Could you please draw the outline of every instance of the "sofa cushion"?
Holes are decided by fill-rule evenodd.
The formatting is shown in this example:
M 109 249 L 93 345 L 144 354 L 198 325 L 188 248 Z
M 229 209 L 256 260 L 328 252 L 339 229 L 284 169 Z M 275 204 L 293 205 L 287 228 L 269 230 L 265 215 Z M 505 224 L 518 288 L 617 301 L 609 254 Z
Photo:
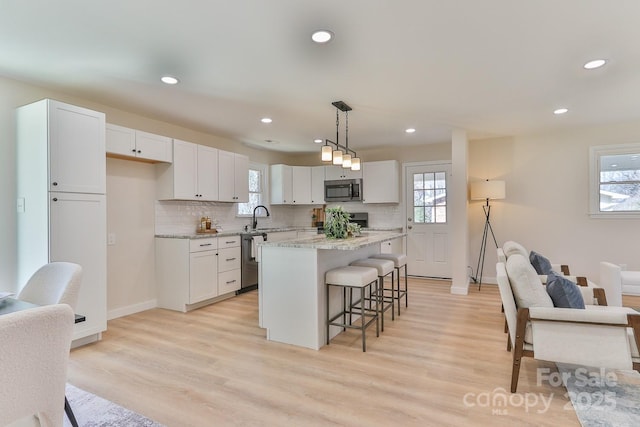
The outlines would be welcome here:
M 529 257 L 529 252 L 520 244 L 514 241 L 506 241 L 503 246 L 503 252 L 507 258 L 514 254 L 520 254 L 525 257 Z
M 529 257 L 530 262 L 536 271 L 540 275 L 548 275 L 552 271 L 552 267 L 550 261 L 545 257 L 535 251 L 531 251 Z
M 506 269 L 517 306 L 520 308 L 539 307 L 554 307 L 553 302 L 544 287 L 539 276 L 527 258 L 521 254 L 517 253 L 508 257 L 506 265 Z
M 546 290 L 552 300 L 555 307 L 566 308 L 585 309 L 585 304 L 582 294 L 577 284 L 564 277 L 552 271 L 547 275 L 547 281 Z

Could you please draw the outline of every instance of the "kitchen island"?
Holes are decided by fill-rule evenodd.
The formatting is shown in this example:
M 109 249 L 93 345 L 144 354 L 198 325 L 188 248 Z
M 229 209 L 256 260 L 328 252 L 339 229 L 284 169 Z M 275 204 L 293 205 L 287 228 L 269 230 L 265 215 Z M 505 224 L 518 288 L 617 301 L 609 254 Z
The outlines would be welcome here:
M 346 239 L 328 239 L 323 235 L 276 242 L 266 242 L 258 244 L 260 326 L 267 330 L 267 339 L 317 350 L 326 344 L 326 286 L 324 280 L 326 272 L 331 269 L 346 266 L 353 261 L 371 256 L 380 252 L 381 243 L 401 238 L 407 234 L 399 232 L 364 232 L 360 236 Z M 337 313 L 341 305 L 341 294 L 338 289 L 332 287 L 330 295 L 330 307 Z M 332 327 L 331 332 L 332 337 L 343 331 L 340 327 Z

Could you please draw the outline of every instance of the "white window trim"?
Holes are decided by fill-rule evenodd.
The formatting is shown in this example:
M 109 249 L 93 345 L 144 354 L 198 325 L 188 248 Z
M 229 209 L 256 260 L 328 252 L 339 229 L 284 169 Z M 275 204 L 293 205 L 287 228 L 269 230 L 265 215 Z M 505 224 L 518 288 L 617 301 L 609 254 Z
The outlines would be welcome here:
M 253 162 L 249 162 L 249 169 L 258 170 L 262 171 L 262 195 L 263 197 L 262 204 L 267 207 L 267 209 L 271 210 L 269 194 L 269 165 L 260 163 Z M 250 218 L 253 216 L 250 214 L 238 214 L 236 206 L 236 218 Z M 256 217 L 266 217 L 266 213 L 262 208 L 256 212 Z
M 626 154 L 640 151 L 640 143 L 628 143 L 626 144 L 621 144 L 594 146 L 590 147 L 589 152 L 589 216 L 593 218 L 624 219 L 636 219 L 640 218 L 640 211 L 636 212 L 604 212 L 600 211 L 600 199 L 599 195 L 600 187 L 600 156 Z

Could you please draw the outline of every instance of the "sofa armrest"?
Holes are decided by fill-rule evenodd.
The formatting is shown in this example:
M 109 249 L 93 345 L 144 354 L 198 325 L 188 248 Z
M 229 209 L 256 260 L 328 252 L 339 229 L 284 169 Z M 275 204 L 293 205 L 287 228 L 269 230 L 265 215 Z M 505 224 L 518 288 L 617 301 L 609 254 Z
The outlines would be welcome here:
M 530 307 L 529 310 L 530 321 L 550 321 L 580 323 L 587 323 L 605 325 L 614 325 L 627 326 L 629 322 L 627 315 L 640 315 L 639 313 L 632 309 L 624 307 L 590 306 L 584 310 L 580 309 L 537 307 Z
M 498 247 L 497 250 L 497 262 L 506 263 L 506 257 L 502 248 Z

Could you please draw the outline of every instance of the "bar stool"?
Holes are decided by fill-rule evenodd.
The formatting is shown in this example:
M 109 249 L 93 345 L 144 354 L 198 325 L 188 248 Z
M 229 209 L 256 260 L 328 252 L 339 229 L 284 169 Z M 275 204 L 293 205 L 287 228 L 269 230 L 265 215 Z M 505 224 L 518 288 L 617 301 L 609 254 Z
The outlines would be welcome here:
M 393 299 L 398 301 L 398 315 L 400 315 L 400 309 L 402 296 L 405 298 L 405 307 L 408 307 L 408 296 L 407 273 L 407 258 L 405 254 L 391 253 L 381 253 L 370 256 L 371 258 L 384 259 L 393 261 L 395 269 L 397 273 L 397 289 L 392 289 Z M 404 289 L 400 289 L 400 270 L 403 266 L 405 271 L 404 282 Z
M 363 352 L 366 352 L 366 328 L 375 322 L 376 326 L 376 336 L 379 336 L 378 307 L 377 298 L 375 309 L 365 308 L 365 294 L 367 290 L 370 296 L 374 291 L 374 286 L 378 281 L 377 270 L 373 268 L 354 266 L 347 266 L 330 270 L 325 273 L 326 293 L 326 312 L 327 324 L 326 328 L 327 346 L 330 342 L 330 326 L 340 326 L 344 329 L 349 328 L 360 329 L 362 334 L 362 340 Z M 331 286 L 342 287 L 342 310 L 337 314 L 331 317 L 329 306 L 329 291 Z M 360 308 L 354 306 L 352 299 L 352 293 L 353 289 L 360 289 Z M 352 314 L 360 314 L 361 318 L 360 326 L 352 325 Z M 342 322 L 337 320 L 342 316 Z M 347 301 L 347 290 L 349 291 Z M 347 314 L 349 317 L 347 322 Z
M 375 296 L 380 304 L 380 309 L 379 316 L 380 314 L 381 331 L 384 331 L 384 312 L 390 308 L 392 312 L 392 320 L 395 320 L 393 293 L 390 298 L 385 298 L 384 289 L 384 281 L 385 277 L 391 274 L 391 278 L 392 290 L 394 285 L 393 273 L 394 271 L 394 262 L 390 260 L 370 258 L 353 261 L 350 265 L 353 266 L 369 267 L 377 269 L 378 281 L 378 287 Z M 390 305 L 385 306 L 385 302 L 390 302 Z

